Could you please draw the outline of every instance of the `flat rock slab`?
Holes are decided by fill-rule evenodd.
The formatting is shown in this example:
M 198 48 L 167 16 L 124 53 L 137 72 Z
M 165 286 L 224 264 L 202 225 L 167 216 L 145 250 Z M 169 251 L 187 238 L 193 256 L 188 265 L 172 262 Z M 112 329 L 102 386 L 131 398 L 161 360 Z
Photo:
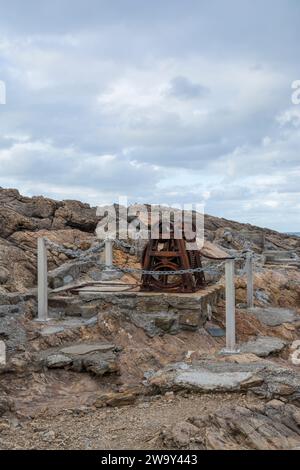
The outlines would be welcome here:
M 262 366 L 247 367 L 233 363 L 217 362 L 210 362 L 200 361 L 199 363 L 191 364 L 180 363 L 167 367 L 156 373 L 149 379 L 149 384 L 162 389 L 188 389 L 201 392 L 214 392 L 239 391 L 244 390 L 252 385 L 253 386 L 260 384 L 263 381 L 257 376 L 257 372 Z
M 64 355 L 57 353 L 59 354 L 55 354 L 49 355 L 46 359 L 46 366 L 49 368 L 62 368 L 69 365 L 72 361 L 71 359 Z
M 213 337 L 225 337 L 226 333 L 226 332 L 223 328 L 217 327 L 205 327 L 206 331 Z
M 61 353 L 63 354 L 75 356 L 80 355 L 84 355 L 92 353 L 99 352 L 103 353 L 106 352 L 111 351 L 115 348 L 115 344 L 105 343 L 96 343 L 94 344 L 80 344 L 67 347 L 60 350 Z
M 290 323 L 300 320 L 300 316 L 293 310 L 289 309 L 268 307 L 270 308 L 253 308 L 246 310 L 250 313 L 256 316 L 257 319 L 266 325 L 271 326 L 278 326 L 284 323 Z
M 147 384 L 157 392 L 157 389 L 163 392 L 170 390 L 192 390 L 200 393 L 213 392 L 239 392 L 250 390 L 255 394 L 262 398 L 273 399 L 271 398 L 282 399 L 295 404 L 300 405 L 300 372 L 292 368 L 280 366 L 270 361 L 257 358 L 258 362 L 241 363 L 212 360 L 201 360 L 192 364 L 182 363 L 178 363 L 167 366 L 157 372 L 145 374 L 147 377 Z
M 216 373 L 208 371 L 204 369 L 198 369 L 180 373 L 175 377 L 174 384 L 186 387 L 196 388 L 202 391 L 229 391 L 240 390 L 243 384 L 249 383 L 253 377 L 253 373 L 249 372 L 232 372 Z
M 249 341 L 239 346 L 240 351 L 243 353 L 251 353 L 257 356 L 262 357 L 266 357 L 272 354 L 277 354 L 283 350 L 287 343 L 287 342 L 279 338 L 275 337 L 264 336 L 260 336 L 254 340 Z
M 41 335 L 44 336 L 48 336 L 50 335 L 59 333 L 64 331 L 65 330 L 64 327 L 60 326 L 48 326 L 50 327 L 43 328 L 41 331 Z
M 88 372 L 100 377 L 106 374 L 115 373 L 119 371 L 118 362 L 117 349 L 114 344 L 107 343 L 79 344 L 65 347 L 58 351 L 51 351 L 50 355 L 48 351 L 43 351 L 41 357 L 43 364 L 50 368 L 66 368 L 78 372 Z

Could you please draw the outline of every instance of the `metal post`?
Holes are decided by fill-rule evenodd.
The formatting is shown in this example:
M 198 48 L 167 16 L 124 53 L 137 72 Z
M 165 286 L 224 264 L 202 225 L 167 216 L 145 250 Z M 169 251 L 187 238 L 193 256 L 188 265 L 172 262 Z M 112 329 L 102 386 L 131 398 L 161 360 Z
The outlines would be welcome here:
M 236 345 L 235 328 L 235 293 L 234 272 L 235 264 L 234 259 L 228 259 L 225 264 L 225 271 L 226 293 L 226 348 L 223 352 L 228 354 L 233 353 L 237 353 Z
M 6 365 L 6 343 L 5 345 L 4 341 L 0 340 L 0 365 Z
M 247 307 L 249 308 L 253 308 L 253 293 L 254 295 L 253 288 L 253 256 L 251 252 L 247 252 L 246 266 L 247 286 Z
M 47 252 L 45 240 L 44 238 L 38 238 L 38 321 L 48 321 L 48 292 L 47 271 Z
M 108 237 L 105 241 L 105 264 L 106 268 L 111 268 L 113 264 L 113 240 L 109 238 Z

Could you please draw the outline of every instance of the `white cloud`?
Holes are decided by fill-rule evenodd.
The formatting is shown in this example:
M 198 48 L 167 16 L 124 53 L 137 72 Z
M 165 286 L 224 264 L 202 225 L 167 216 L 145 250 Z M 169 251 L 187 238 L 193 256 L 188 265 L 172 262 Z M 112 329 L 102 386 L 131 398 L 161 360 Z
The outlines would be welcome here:
M 299 7 L 295 5 L 273 7 L 273 3 L 268 0 L 264 3 L 229 1 L 219 6 L 217 15 L 213 4 L 175 0 L 142 5 L 135 0 L 118 2 L 118 8 L 92 0 L 88 10 L 77 0 L 72 1 L 72 15 L 68 15 L 71 3 L 66 0 L 51 3 L 45 16 L 43 8 L 30 1 L 13 8 L 15 1 L 11 0 L 6 7 L 9 17 L 0 17 L 1 78 L 7 83 L 8 105 L 1 107 L 0 134 L 0 182 L 2 186 L 13 185 L 28 193 L 46 192 L 53 197 L 77 197 L 94 202 L 96 198 L 113 199 L 120 192 L 142 202 L 181 198 L 185 203 L 206 200 L 207 210 L 218 215 L 285 229 L 299 220 L 299 179 L 300 107 L 291 106 L 291 84 L 298 72 L 292 49 L 299 39 Z

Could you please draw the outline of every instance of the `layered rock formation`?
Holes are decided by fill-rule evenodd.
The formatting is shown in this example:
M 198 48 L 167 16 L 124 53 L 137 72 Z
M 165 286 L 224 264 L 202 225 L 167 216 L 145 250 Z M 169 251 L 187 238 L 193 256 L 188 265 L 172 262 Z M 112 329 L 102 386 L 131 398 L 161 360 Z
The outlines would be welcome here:
M 36 285 L 36 253 L 37 237 L 46 236 L 53 241 L 62 244 L 68 248 L 78 248 L 85 249 L 89 248 L 92 242 L 97 224 L 101 218 L 96 215 L 96 208 L 78 201 L 69 200 L 57 201 L 40 196 L 31 198 L 22 196 L 16 189 L 0 189 L 0 292 L 7 291 L 11 292 L 18 291 L 23 292 Z M 273 250 L 294 250 L 297 254 L 300 250 L 300 238 L 281 234 L 274 231 L 211 216 L 205 214 L 205 236 L 208 241 L 228 250 L 241 250 L 250 248 L 260 255 L 264 249 Z M 52 251 L 49 255 L 49 270 L 53 269 L 66 261 L 68 257 L 62 253 L 56 253 Z M 132 217 L 128 218 L 132 221 Z
M 192 417 L 186 421 L 180 422 L 175 425 L 162 431 L 161 436 L 164 445 L 169 448 L 201 450 L 280 450 L 299 450 L 300 444 L 300 417 L 299 408 L 293 405 L 287 405 L 278 400 L 272 400 L 265 404 L 245 406 L 227 406 L 221 407 L 215 412 Z

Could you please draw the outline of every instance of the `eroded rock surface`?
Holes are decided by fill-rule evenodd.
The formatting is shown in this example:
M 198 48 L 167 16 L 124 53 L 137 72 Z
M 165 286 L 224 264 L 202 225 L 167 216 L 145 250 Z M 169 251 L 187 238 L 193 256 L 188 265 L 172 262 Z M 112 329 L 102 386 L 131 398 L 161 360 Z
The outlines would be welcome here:
M 287 404 L 277 400 L 273 400 L 265 404 L 245 407 L 241 406 L 224 406 L 215 412 L 192 416 L 189 420 L 181 422 L 162 431 L 161 435 L 164 445 L 168 448 L 191 449 L 228 450 L 244 449 L 271 450 L 283 450 L 294 449 L 300 446 L 300 411 L 296 406 Z
M 255 339 L 249 341 L 239 346 L 240 351 L 244 353 L 252 353 L 260 357 L 266 357 L 272 354 L 278 354 L 284 349 L 287 344 L 288 343 L 280 338 L 265 336 L 260 336 Z
M 263 323 L 269 326 L 278 326 L 284 323 L 292 323 L 300 320 L 300 318 L 297 314 L 295 310 L 280 308 L 270 307 L 264 308 L 260 308 L 256 307 L 256 308 L 249 309 L 249 313 L 253 314 L 255 316 Z
M 261 397 L 266 398 L 282 398 L 293 403 L 300 404 L 300 372 L 288 367 L 282 367 L 269 361 L 262 361 L 246 363 L 240 363 L 208 361 L 202 361 L 191 364 L 180 363 L 169 366 L 151 375 L 148 379 L 148 384 L 152 387 L 161 391 L 172 390 L 190 390 L 204 393 L 208 391 L 216 393 L 219 392 L 240 392 L 248 390 Z
M 54 241 L 77 247 L 82 243 L 86 243 L 95 232 L 96 226 L 102 219 L 95 214 L 97 209 L 79 201 L 70 200 L 58 201 L 40 196 L 31 198 L 22 196 L 16 189 L 0 189 L 0 286 L 10 291 L 17 290 L 21 291 L 33 287 L 36 283 L 36 236 L 47 236 Z M 265 249 L 272 250 L 288 250 L 296 253 L 300 252 L 300 241 L 298 237 L 289 236 L 274 231 L 211 216 L 205 214 L 205 234 L 207 242 L 213 242 L 215 246 L 233 253 L 247 249 L 252 249 L 259 257 Z M 49 254 L 49 268 L 53 269 L 69 259 L 63 253 Z M 140 256 L 143 246 L 136 242 L 136 251 Z M 118 218 L 120 215 L 119 207 L 115 205 Z M 132 222 L 135 216 L 129 216 L 128 220 Z
M 119 367 L 117 361 L 117 349 L 115 345 L 107 343 L 81 343 L 61 348 L 57 351 L 53 351 L 49 353 L 46 351 L 41 354 L 44 358 L 43 361 L 45 366 L 52 369 L 55 368 L 67 368 L 78 372 L 85 371 L 89 372 L 97 376 L 101 376 L 107 373 L 113 373 L 118 371 Z

